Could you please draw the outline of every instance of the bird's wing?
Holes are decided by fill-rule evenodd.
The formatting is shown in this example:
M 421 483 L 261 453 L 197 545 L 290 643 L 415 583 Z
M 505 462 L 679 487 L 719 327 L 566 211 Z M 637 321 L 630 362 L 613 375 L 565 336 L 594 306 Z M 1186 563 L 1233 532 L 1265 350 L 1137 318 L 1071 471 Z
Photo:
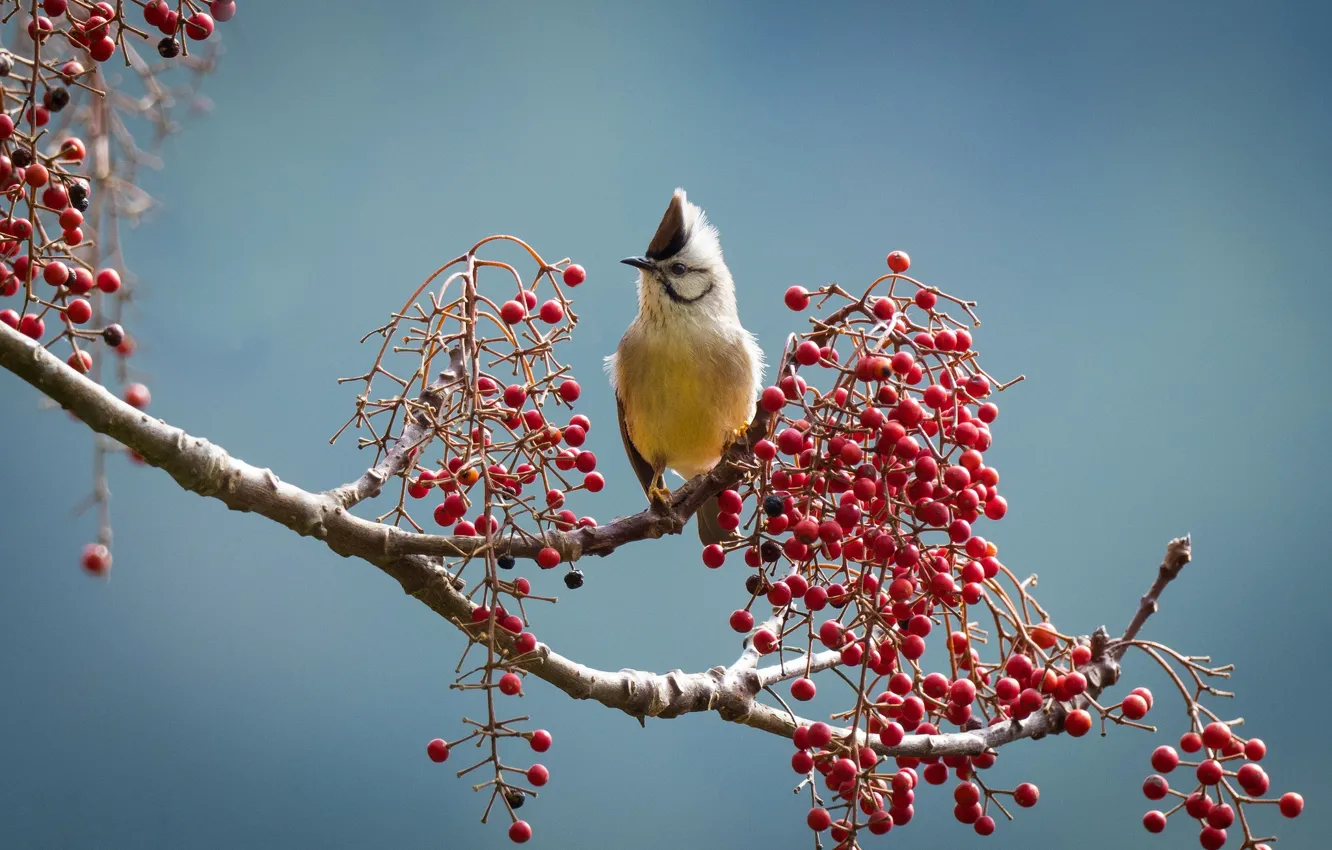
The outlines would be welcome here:
M 617 415 L 620 431 L 627 456 L 645 493 L 649 492 L 654 482 L 654 471 L 651 465 L 639 452 L 630 438 L 627 428 L 625 417 L 624 407 L 617 394 Z

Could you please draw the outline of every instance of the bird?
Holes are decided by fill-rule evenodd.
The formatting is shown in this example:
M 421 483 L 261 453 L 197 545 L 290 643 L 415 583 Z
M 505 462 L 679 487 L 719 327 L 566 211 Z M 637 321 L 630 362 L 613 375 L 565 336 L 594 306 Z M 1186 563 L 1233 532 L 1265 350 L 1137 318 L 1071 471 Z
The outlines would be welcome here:
M 604 359 L 616 400 L 620 430 L 626 453 L 651 505 L 668 510 L 670 490 L 665 487 L 664 472 L 670 470 L 687 480 L 713 469 L 729 445 L 747 429 L 762 389 L 763 357 L 755 337 L 739 321 L 734 280 L 724 260 L 717 231 L 702 209 L 688 200 L 685 190 L 677 188 L 645 253 L 620 260 L 638 270 L 638 315 L 625 331 L 614 354 Z M 699 536 L 704 546 L 729 540 L 732 534 L 718 524 L 719 509 L 715 496 L 697 510 Z

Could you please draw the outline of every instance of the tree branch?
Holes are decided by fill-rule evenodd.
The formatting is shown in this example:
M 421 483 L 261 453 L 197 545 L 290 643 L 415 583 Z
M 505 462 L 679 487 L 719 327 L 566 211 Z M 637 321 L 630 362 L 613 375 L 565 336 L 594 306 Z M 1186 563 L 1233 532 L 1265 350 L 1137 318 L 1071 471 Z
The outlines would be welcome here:
M 1169 583 L 1175 579 L 1191 559 L 1191 535 L 1186 536 L 1169 541 L 1165 556 L 1159 568 L 1157 577 L 1147 593 L 1141 598 L 1139 607 L 1113 651 L 1117 659 L 1122 658 L 1129 644 L 1136 636 L 1149 617 L 1159 609 L 1158 601 L 1161 594 Z
M 434 423 L 448 398 L 461 382 L 465 387 L 468 371 L 468 366 L 463 346 L 459 344 L 450 354 L 450 365 L 440 373 L 438 380 L 428 385 L 421 393 L 417 401 L 418 411 L 409 414 L 402 433 L 394 445 L 377 464 L 371 467 L 357 480 L 330 491 L 328 495 L 344 508 L 349 509 L 360 502 L 378 496 L 387 480 L 411 467 L 420 450 L 434 438 Z
M 424 537 L 355 517 L 338 500 L 375 487 L 371 473 L 347 487 L 318 495 L 282 481 L 273 472 L 241 461 L 207 440 L 190 435 L 124 403 L 100 385 L 75 372 L 35 342 L 0 323 L 0 364 L 60 404 L 96 431 L 116 439 L 171 476 L 184 489 L 218 500 L 234 510 L 257 513 L 304 536 L 316 537 L 341 556 L 362 558 L 396 579 L 406 591 L 478 642 L 484 636 L 470 624 L 474 605 L 462 591 L 463 582 L 426 553 L 411 552 L 404 540 Z M 787 737 L 810 721 L 759 702 L 756 695 L 770 683 L 836 665 L 839 653 L 830 650 L 798 663 L 756 669 L 757 655 L 748 642 L 740 659 L 730 669 L 718 666 L 701 673 L 656 673 L 627 669 L 615 673 L 593 669 L 561 656 L 542 643 L 524 656 L 514 656 L 513 636 L 497 630 L 497 647 L 513 664 L 578 699 L 591 699 L 632 716 L 667 718 L 700 711 L 716 711 L 723 719 Z M 1061 731 L 1066 704 L 1050 702 L 1045 709 L 1021 721 L 1007 721 L 975 731 L 929 735 L 908 735 L 898 746 L 886 747 L 857 730 L 855 742 L 892 756 L 975 755 L 1010 742 Z M 583 547 L 582 552 L 600 554 L 634 538 L 634 533 L 655 530 L 660 517 L 648 511 L 597 529 L 588 529 L 562 536 Z M 1092 660 L 1081 668 L 1088 679 L 1087 693 L 1069 704 L 1079 708 L 1119 679 L 1119 647 L 1102 628 L 1091 638 Z M 737 465 L 730 465 L 695 479 L 676 491 L 674 506 L 689 510 L 742 474 Z M 1157 579 L 1122 641 L 1129 640 L 1154 608 L 1156 598 L 1187 560 L 1187 542 L 1173 541 Z M 767 426 L 764 417 L 757 415 L 750 434 Z M 401 462 L 388 458 L 376 470 Z M 464 555 L 469 553 L 443 550 L 433 554 Z M 838 736 L 845 741 L 852 732 L 841 728 Z

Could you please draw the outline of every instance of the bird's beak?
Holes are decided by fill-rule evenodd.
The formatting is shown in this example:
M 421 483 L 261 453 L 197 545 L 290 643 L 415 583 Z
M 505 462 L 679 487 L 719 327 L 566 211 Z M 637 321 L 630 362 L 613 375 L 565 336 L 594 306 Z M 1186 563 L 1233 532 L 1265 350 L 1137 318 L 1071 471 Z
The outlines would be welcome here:
M 643 270 L 648 270 L 654 267 L 653 263 L 646 257 L 635 256 L 622 259 L 620 262 Z

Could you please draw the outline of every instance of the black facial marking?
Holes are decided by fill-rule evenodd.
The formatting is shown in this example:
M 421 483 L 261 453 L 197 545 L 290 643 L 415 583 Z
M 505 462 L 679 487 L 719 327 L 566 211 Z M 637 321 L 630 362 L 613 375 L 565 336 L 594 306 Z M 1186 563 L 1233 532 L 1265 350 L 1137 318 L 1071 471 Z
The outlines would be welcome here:
M 681 295 L 676 291 L 670 281 L 663 277 L 660 278 L 663 287 L 668 297 L 675 302 L 681 304 L 692 304 L 697 302 L 708 295 L 715 288 L 715 283 L 710 283 L 705 290 L 692 298 Z

